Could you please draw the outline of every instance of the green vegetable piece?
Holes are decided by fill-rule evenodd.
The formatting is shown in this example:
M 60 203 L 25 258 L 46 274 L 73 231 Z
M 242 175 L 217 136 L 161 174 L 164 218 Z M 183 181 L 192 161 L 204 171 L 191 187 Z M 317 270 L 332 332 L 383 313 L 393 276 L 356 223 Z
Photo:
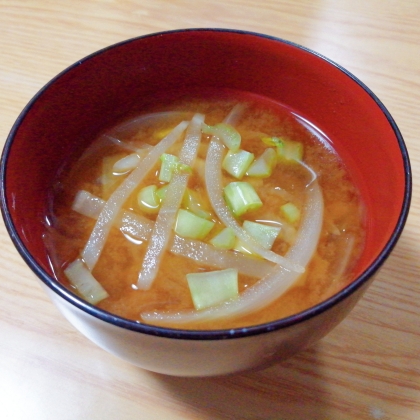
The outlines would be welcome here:
M 272 246 L 275 240 L 281 231 L 280 227 L 271 226 L 255 222 L 249 221 L 244 221 L 243 227 L 260 245 L 266 249 L 271 249 Z M 248 247 L 246 243 L 242 242 L 240 239 L 236 239 L 234 245 L 233 249 L 237 251 L 247 255 L 251 255 L 255 257 L 260 257 L 260 255 L 254 252 Z
M 277 137 L 263 137 L 260 139 L 264 142 L 263 143 L 269 146 L 278 146 L 282 144 L 282 141 Z
M 179 163 L 175 171 L 177 173 L 186 173 L 191 174 L 192 172 L 192 168 L 188 165 L 181 163 Z
M 187 280 L 195 309 L 199 310 L 207 308 L 237 297 L 239 293 L 238 286 L 238 271 L 235 269 L 226 269 L 224 270 L 214 271 L 208 272 L 187 274 Z
M 243 224 L 243 227 L 260 245 L 266 249 L 271 249 L 273 244 L 280 232 L 281 228 L 279 227 L 263 224 L 246 220 Z
M 230 150 L 226 155 L 222 163 L 222 167 L 230 174 L 236 178 L 241 179 L 250 166 L 254 159 L 254 154 L 244 150 L 239 150 L 235 152 Z
M 291 162 L 296 161 L 301 161 L 303 158 L 303 147 L 302 143 L 291 141 L 283 141 L 282 144 L 277 146 L 277 155 L 278 159 Z
M 234 151 L 234 152 L 239 150 L 241 142 L 241 136 L 239 132 L 232 126 L 224 123 L 220 123 L 213 126 L 211 126 L 204 124 L 202 126 L 202 133 L 212 135 L 219 137 L 229 150 Z
M 184 209 L 178 210 L 175 226 L 175 232 L 180 236 L 185 238 L 198 239 L 204 239 L 209 233 L 213 227 L 215 223 L 209 220 L 200 217 Z
M 257 254 L 256 254 L 251 250 L 247 248 L 246 244 L 243 243 L 239 238 L 235 238 L 235 242 L 233 248 L 235 251 L 243 253 L 243 254 L 252 256 L 257 257 L 261 257 Z
M 161 201 L 157 194 L 157 185 L 151 185 L 145 187 L 140 190 L 137 196 L 137 203 L 141 210 L 146 213 L 151 214 L 156 214 L 159 210 Z
M 192 173 L 192 168 L 189 166 L 180 162 L 178 157 L 173 155 L 165 153 L 161 155 L 160 159 L 162 163 L 159 175 L 159 180 L 163 182 L 170 182 L 174 173 Z
M 276 151 L 272 148 L 267 148 L 251 165 L 247 170 L 246 175 L 251 176 L 257 177 L 264 178 L 271 176 L 273 170 L 277 162 L 277 158 Z
M 160 201 L 161 202 L 162 202 L 166 195 L 167 189 L 168 189 L 168 185 L 165 185 L 160 188 L 156 190 L 156 195 Z
M 179 162 L 179 161 L 178 157 L 173 155 L 164 153 L 165 154 L 162 154 L 160 158 L 161 162 L 162 162 L 161 167 L 159 174 L 159 180 L 163 182 L 170 182 L 173 174 L 176 169 Z
M 298 142 L 287 140 L 282 139 L 277 137 L 263 137 L 262 140 L 266 145 L 272 146 L 276 146 L 276 150 L 278 159 L 280 160 L 293 162 L 294 161 L 301 161 L 303 158 L 303 144 Z
M 195 191 L 187 188 L 185 192 L 181 203 L 182 207 L 188 210 L 196 215 L 205 219 L 210 219 L 212 216 L 212 214 L 204 203 L 199 194 Z
M 284 159 L 290 161 L 301 161 L 303 157 L 303 147 L 302 143 L 299 143 L 295 141 L 285 141 L 282 148 L 277 148 L 277 157 L 281 159 Z
M 280 210 L 282 214 L 289 223 L 295 223 L 299 221 L 301 213 L 298 207 L 293 204 L 293 203 L 290 202 L 285 204 L 280 207 Z
M 72 285 L 76 288 L 80 295 L 90 303 L 95 304 L 109 296 L 107 292 L 96 279 L 80 259 L 78 259 L 69 264 L 68 266 L 64 271 L 64 273 Z
M 263 204 L 255 190 L 252 185 L 247 182 L 241 182 L 232 182 L 224 188 L 224 197 L 226 202 L 230 209 L 236 217 L 238 217 L 246 213 L 246 212 L 260 208 Z
M 226 227 L 219 233 L 210 240 L 210 243 L 214 246 L 218 248 L 225 249 L 231 249 L 234 247 L 235 243 L 236 237 L 233 231 L 230 227 Z

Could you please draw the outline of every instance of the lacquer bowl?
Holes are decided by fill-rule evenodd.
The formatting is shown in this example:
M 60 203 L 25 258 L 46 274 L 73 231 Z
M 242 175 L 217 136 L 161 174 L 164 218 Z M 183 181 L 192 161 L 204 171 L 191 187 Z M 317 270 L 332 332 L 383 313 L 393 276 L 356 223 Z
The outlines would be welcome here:
M 170 375 L 191 376 L 221 375 L 264 366 L 292 356 L 320 339 L 344 319 L 366 290 L 394 247 L 403 229 L 409 208 L 411 191 L 411 179 L 408 155 L 401 135 L 392 117 L 377 97 L 358 79 L 340 66 L 314 52 L 290 42 L 259 34 L 232 30 L 195 29 L 159 33 L 128 40 L 95 53 L 75 63 L 48 83 L 27 105 L 12 128 L 5 145 L 1 163 L 1 202 L 3 217 L 12 241 L 51 299 L 67 319 L 83 334 L 102 348 L 142 368 Z M 285 104 L 298 111 L 325 132 L 349 169 L 366 205 L 367 229 L 365 247 L 352 282 L 332 297 L 298 314 L 261 325 L 238 329 L 210 331 L 189 331 L 155 327 L 120 318 L 87 303 L 67 289 L 54 278 L 43 239 L 48 191 L 67 158 L 86 147 L 104 127 L 130 113 L 147 105 L 151 98 L 175 87 L 179 89 L 226 88 L 254 93 Z

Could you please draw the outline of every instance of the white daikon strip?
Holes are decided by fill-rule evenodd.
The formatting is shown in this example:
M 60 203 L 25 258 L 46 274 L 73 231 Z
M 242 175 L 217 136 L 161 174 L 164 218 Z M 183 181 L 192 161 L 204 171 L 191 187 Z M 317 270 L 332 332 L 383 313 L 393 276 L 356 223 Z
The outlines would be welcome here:
M 72 205 L 72 209 L 77 212 L 88 217 L 96 219 L 98 218 L 105 204 L 105 200 L 102 199 L 92 194 L 85 190 L 81 190 L 77 192 Z
M 130 211 L 122 210 L 117 216 L 113 224 L 120 229 L 124 233 L 129 235 L 138 240 L 148 240 L 153 230 L 154 222 L 145 217 Z M 73 210 L 85 216 L 92 218 L 97 219 L 106 203 L 104 200 L 84 190 L 80 190 L 76 195 L 72 207 Z
M 139 289 L 146 290 L 150 288 L 158 272 L 163 257 L 166 250 L 175 224 L 176 216 L 180 206 L 188 181 L 190 174 L 175 174 L 167 189 L 165 197 L 162 203 L 151 235 L 138 279 L 137 286 Z M 183 146 L 180 152 L 179 158 L 180 162 L 191 167 L 193 166 L 201 139 L 201 126 L 205 117 L 201 114 L 195 114 L 188 127 Z
M 120 174 L 125 174 L 131 171 L 137 167 L 141 159 L 141 157 L 136 153 L 132 153 L 122 158 L 115 162 L 112 168 L 114 175 L 115 173 Z
M 163 322 L 167 325 L 211 320 L 229 317 L 236 317 L 249 314 L 265 307 L 272 303 L 288 290 L 296 281 L 300 277 L 299 273 L 287 270 L 278 264 L 277 267 L 251 287 L 245 290 L 238 298 L 230 300 L 210 308 L 198 311 L 184 311 L 175 313 L 155 312 L 146 312 L 141 314 L 141 318 L 146 322 L 155 323 Z M 321 190 L 316 181 L 309 189 L 303 217 L 296 241 L 287 254 L 287 258 L 291 258 L 304 267 L 310 262 L 318 244 L 322 226 L 323 214 L 323 199 Z
M 238 103 L 240 104 L 235 105 L 230 112 L 225 118 L 223 122 L 230 125 L 234 126 L 240 119 L 246 107 L 246 104 L 244 104 Z
M 153 167 L 161 156 L 170 146 L 176 142 L 185 130 L 188 124 L 187 122 L 181 122 L 163 139 L 154 147 L 150 151 L 139 164 L 113 193 L 103 208 L 87 243 L 82 253 L 83 259 L 90 271 L 94 268 L 99 258 L 111 228 L 123 204 L 136 187 Z
M 175 236 L 170 250 L 173 254 L 189 258 L 198 262 L 201 264 L 215 268 L 236 268 L 242 274 L 260 278 L 269 273 L 276 265 L 268 261 L 228 250 L 216 248 L 213 246 L 199 240 L 182 238 L 178 236 Z
M 167 120 L 170 119 L 174 121 L 177 120 L 186 120 L 191 118 L 191 113 L 182 112 L 174 111 L 166 111 L 157 113 L 145 114 L 126 121 L 120 124 L 111 131 L 109 132 L 109 136 L 116 138 L 121 138 L 130 137 L 135 135 L 141 130 L 143 130 L 149 126 L 157 121 Z
M 281 265 L 286 269 L 300 273 L 304 272 L 304 268 L 290 258 L 286 258 L 282 256 L 264 248 L 259 244 L 245 231 L 232 214 L 223 197 L 223 188 L 221 167 L 224 155 L 224 147 L 222 143 L 217 137 L 213 137 L 211 141 L 206 160 L 205 173 L 206 186 L 209 199 L 214 211 L 226 227 L 230 227 L 238 238 L 244 243 L 246 243 L 250 250 L 268 260 Z
M 295 160 L 295 161 L 308 171 L 311 177 L 310 181 L 306 184 L 306 187 L 308 187 L 317 180 L 317 175 L 315 171 L 309 166 L 304 162 L 300 160 Z
M 124 211 L 122 216 L 118 216 L 117 225 L 122 233 L 123 233 L 134 239 L 144 241 L 149 240 L 151 234 L 153 230 L 154 224 L 152 221 L 142 216 L 128 211 Z
M 101 137 L 108 140 L 112 143 L 122 148 L 133 152 L 137 152 L 138 148 L 135 146 L 129 143 L 127 143 L 117 138 L 110 135 L 104 135 Z
M 83 298 L 87 300 L 90 304 L 95 304 L 109 296 L 107 292 L 101 285 L 93 276 L 80 259 L 75 259 L 64 271 L 64 273 L 70 282 L 77 290 Z
M 99 139 L 86 149 L 80 159 L 80 161 L 90 156 L 95 155 L 108 146 L 112 144 L 121 148 L 125 150 L 137 153 L 140 157 L 144 157 L 151 148 L 154 148 L 150 144 L 144 143 L 137 145 L 125 142 L 119 139 L 108 134 L 103 134 Z
M 175 235 L 170 245 L 170 253 L 193 260 L 203 265 L 209 266 L 220 269 L 232 267 L 238 269 L 240 273 L 254 277 L 262 277 L 276 266 L 271 262 L 231 251 L 217 248 L 213 246 L 198 240 L 182 238 Z M 149 240 L 153 228 L 154 222 L 142 216 L 129 211 L 123 211 L 121 215 L 117 216 L 115 226 L 119 227 L 122 232 L 137 240 Z M 72 209 L 88 217 L 97 218 L 102 208 L 105 204 L 105 201 L 93 195 L 86 191 L 82 190 L 77 193 Z

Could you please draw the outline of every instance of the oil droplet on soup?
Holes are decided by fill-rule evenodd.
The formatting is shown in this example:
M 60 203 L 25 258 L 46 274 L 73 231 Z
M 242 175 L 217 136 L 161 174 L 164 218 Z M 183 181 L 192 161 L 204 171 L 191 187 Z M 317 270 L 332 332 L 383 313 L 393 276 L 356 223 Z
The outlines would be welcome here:
M 364 244 L 363 204 L 347 170 L 327 138 L 297 113 L 280 104 L 247 94 L 230 92 L 229 95 L 186 98 L 158 105 L 103 132 L 93 141 L 90 147 L 60 175 L 53 189 L 48 217 L 51 222 L 46 228 L 45 238 L 58 280 L 79 295 L 81 289 L 70 281 L 64 270 L 75 261 L 81 261 L 102 207 L 125 181 L 182 120 L 189 121 L 198 112 L 205 118 L 196 158 L 191 165 L 183 165 L 179 159 L 183 149 L 183 138 L 168 146 L 124 200 L 119 216 L 113 223 L 97 261 L 86 269 L 107 293 L 95 304 L 100 308 L 127 319 L 145 322 L 142 313 L 178 313 L 199 311 L 186 276 L 193 274 L 227 269 L 219 255 L 237 256 L 252 268 L 239 270 L 237 277 L 237 292 L 239 297 L 263 280 L 275 264 L 264 258 L 228 230 L 214 209 L 206 187 L 206 162 L 213 134 L 237 103 L 245 105 L 232 125 L 241 138 L 239 150 L 224 146 L 221 179 L 226 204 L 237 223 L 259 243 L 255 235 L 271 239 L 263 245 L 269 255 L 287 256 L 296 241 L 303 219 L 308 188 L 316 183 L 322 192 L 323 206 L 322 228 L 312 256 L 303 273 L 296 274 L 292 286 L 265 307 L 235 316 L 197 320 L 186 323 L 156 321 L 157 324 L 186 329 L 228 329 L 260 324 L 298 313 L 326 299 L 348 284 Z M 168 244 L 149 287 L 139 287 L 139 278 L 149 246 L 150 234 L 159 218 L 159 212 L 173 178 L 185 176 L 186 182 L 177 213 L 169 233 Z M 241 205 L 237 215 L 229 189 L 245 194 L 252 189 L 262 204 Z M 215 261 L 195 250 L 185 251 L 186 242 L 203 250 L 216 248 Z M 74 209 L 76 197 L 91 206 L 87 210 Z M 143 235 L 138 232 L 137 220 L 142 220 L 149 232 Z M 196 223 L 201 233 L 190 232 L 190 227 Z M 204 301 L 210 292 L 204 292 Z

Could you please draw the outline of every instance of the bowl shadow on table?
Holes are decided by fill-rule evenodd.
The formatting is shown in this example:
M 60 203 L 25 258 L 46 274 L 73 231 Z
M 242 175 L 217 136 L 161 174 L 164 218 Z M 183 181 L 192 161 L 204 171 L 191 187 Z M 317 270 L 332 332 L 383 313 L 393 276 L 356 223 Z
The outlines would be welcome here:
M 382 307 L 377 295 L 389 286 L 415 272 L 420 273 L 419 249 L 411 243 L 408 235 L 403 235 L 395 250 L 371 287 L 347 319 L 335 330 L 317 344 L 286 361 L 280 362 L 264 370 L 247 372 L 223 377 L 203 378 L 183 378 L 167 376 L 152 373 L 171 397 L 186 407 L 187 411 L 201 419 L 237 419 L 268 420 L 325 419 L 337 414 L 339 399 L 344 398 L 353 401 L 352 413 L 359 418 L 371 419 L 370 407 L 381 406 L 383 399 L 392 394 L 406 399 L 411 385 L 418 379 L 419 370 L 411 367 L 414 358 L 417 367 L 420 363 L 420 356 L 416 353 L 420 345 L 420 327 L 417 321 L 420 314 L 420 310 L 416 304 L 417 299 L 412 295 L 411 301 L 393 309 L 392 322 L 384 323 L 384 315 L 392 309 Z M 358 390 L 366 394 L 357 396 L 351 382 L 357 383 Z M 350 418 L 343 405 L 343 418 Z M 404 324 L 404 329 L 392 331 Z M 405 263 L 400 263 L 403 254 Z M 405 310 L 408 303 L 412 306 Z M 408 295 L 402 291 L 402 296 Z M 341 362 L 336 361 L 342 357 Z
M 309 385 L 307 375 L 318 378 L 322 376 L 317 360 L 318 354 L 317 345 L 285 362 L 279 363 L 264 370 L 244 372 L 239 374 L 220 377 L 202 378 L 181 378 L 154 374 L 168 394 L 179 403 L 185 406 L 186 411 L 190 413 L 191 418 L 209 419 L 280 420 L 286 420 L 306 418 L 315 419 L 326 419 L 326 406 L 321 402 L 325 392 L 322 384 L 322 380 L 318 380 Z M 317 400 L 320 404 L 312 405 L 309 400 Z M 305 401 L 301 398 L 306 394 Z M 307 399 L 309 391 L 311 398 Z M 311 417 L 306 415 L 311 411 Z

